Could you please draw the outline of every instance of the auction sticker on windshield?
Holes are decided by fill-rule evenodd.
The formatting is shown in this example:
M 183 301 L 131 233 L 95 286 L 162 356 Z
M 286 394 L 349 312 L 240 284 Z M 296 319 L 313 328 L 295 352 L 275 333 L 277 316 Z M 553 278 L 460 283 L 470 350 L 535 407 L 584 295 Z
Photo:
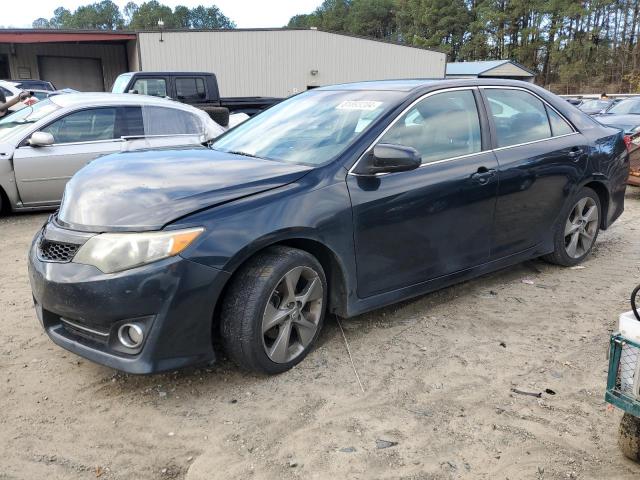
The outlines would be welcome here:
M 344 101 L 337 106 L 336 109 L 341 110 L 347 110 L 368 111 L 372 111 L 378 108 L 383 103 L 379 101 L 361 101 L 347 100 L 349 101 Z

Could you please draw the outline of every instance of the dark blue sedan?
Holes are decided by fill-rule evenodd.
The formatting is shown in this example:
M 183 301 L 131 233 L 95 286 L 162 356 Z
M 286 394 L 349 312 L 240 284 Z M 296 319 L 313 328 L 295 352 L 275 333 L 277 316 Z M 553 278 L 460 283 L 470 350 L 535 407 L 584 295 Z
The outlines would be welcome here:
M 322 87 L 288 99 L 226 133 L 206 149 L 154 151 L 114 155 L 92 162 L 69 181 L 60 209 L 37 234 L 30 251 L 30 277 L 36 309 L 44 329 L 55 343 L 93 361 L 129 372 L 148 373 L 214 361 L 214 344 L 221 343 L 229 356 L 245 369 L 273 374 L 287 370 L 302 360 L 314 345 L 328 313 L 349 317 L 539 256 L 564 267 L 578 264 L 588 256 L 600 229 L 606 229 L 622 214 L 629 163 L 622 131 L 600 125 L 558 97 L 529 83 L 495 80 L 408 80 L 371 82 Z

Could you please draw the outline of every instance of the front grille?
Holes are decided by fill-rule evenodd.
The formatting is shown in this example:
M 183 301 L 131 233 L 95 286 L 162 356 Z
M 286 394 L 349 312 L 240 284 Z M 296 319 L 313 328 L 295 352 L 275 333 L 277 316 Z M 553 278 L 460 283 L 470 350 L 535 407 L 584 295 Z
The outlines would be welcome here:
M 40 258 L 45 261 L 66 263 L 71 261 L 76 253 L 80 245 L 68 243 L 58 242 L 43 239 L 40 244 L 39 249 Z
M 60 317 L 61 324 L 68 333 L 75 336 L 101 343 L 106 343 L 109 336 L 109 331 L 105 331 L 103 328 L 91 327 Z

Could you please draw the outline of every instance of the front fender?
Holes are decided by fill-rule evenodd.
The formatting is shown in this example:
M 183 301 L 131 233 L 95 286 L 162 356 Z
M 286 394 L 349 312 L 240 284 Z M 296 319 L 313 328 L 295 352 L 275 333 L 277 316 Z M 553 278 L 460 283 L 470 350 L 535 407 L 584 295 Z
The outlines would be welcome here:
M 345 182 L 336 181 L 314 189 L 304 184 L 307 179 L 278 189 L 249 197 L 192 215 L 178 222 L 181 227 L 192 226 L 205 226 L 205 234 L 183 253 L 186 258 L 233 274 L 241 265 L 258 252 L 271 245 L 285 242 L 306 241 L 314 243 L 330 252 L 344 273 L 347 292 L 355 291 L 355 259 L 351 205 Z
M 0 188 L 6 196 L 9 204 L 8 206 L 11 210 L 15 209 L 20 201 L 20 198 L 15 177 L 15 175 L 12 162 L 11 157 L 7 158 L 3 155 L 0 155 Z

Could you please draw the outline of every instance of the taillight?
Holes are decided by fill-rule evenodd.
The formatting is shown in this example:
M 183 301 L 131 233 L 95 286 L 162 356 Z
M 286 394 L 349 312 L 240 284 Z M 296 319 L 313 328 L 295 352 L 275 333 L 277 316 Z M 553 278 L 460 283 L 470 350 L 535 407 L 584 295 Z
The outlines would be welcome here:
M 625 144 L 628 151 L 630 150 L 632 142 L 632 138 L 631 135 L 624 135 L 623 139 Z
M 31 97 L 27 99 L 22 102 L 27 106 L 31 106 L 38 102 L 37 98 Z

